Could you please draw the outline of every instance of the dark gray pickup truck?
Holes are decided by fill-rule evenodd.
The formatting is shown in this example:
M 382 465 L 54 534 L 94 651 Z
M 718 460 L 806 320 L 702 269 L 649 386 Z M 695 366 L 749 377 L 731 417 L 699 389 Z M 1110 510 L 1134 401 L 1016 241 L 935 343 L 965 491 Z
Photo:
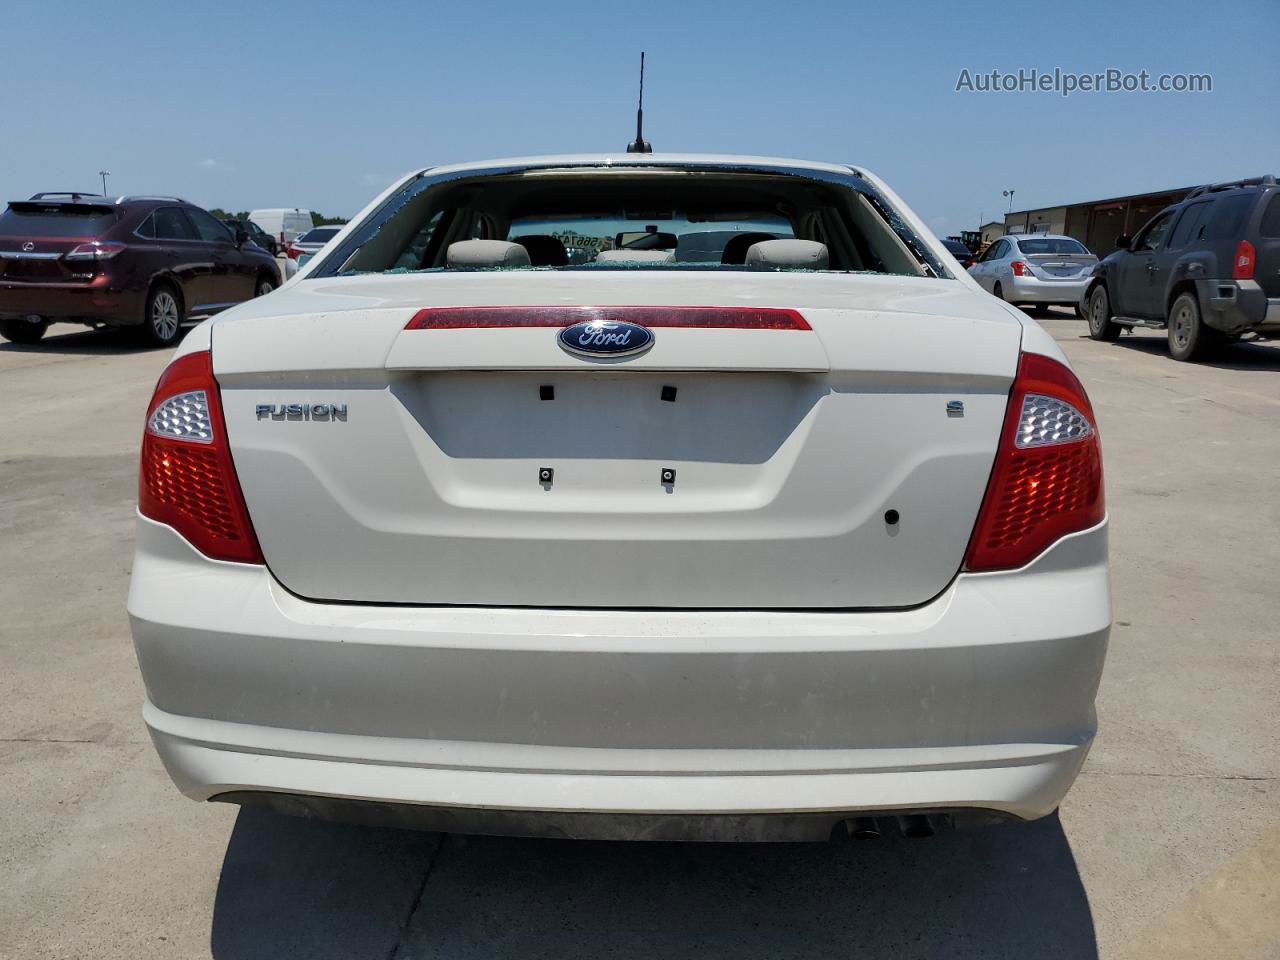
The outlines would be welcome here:
M 1079 304 L 1095 340 L 1115 340 L 1125 326 L 1167 327 L 1170 353 L 1177 360 L 1194 360 L 1215 346 L 1250 332 L 1268 336 L 1280 334 L 1280 188 L 1274 175 L 1200 187 L 1150 220 L 1134 237 L 1119 236 L 1116 251 L 1097 264 Z

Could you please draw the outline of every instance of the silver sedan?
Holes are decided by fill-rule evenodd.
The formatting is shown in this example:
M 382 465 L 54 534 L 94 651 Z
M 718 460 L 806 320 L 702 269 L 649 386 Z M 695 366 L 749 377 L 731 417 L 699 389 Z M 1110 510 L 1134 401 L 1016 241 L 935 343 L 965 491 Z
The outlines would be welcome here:
M 1010 235 L 995 241 L 969 271 L 978 284 L 996 296 L 1016 305 L 1077 304 L 1099 259 L 1076 239 L 1064 235 L 1031 234 L 1027 235 Z

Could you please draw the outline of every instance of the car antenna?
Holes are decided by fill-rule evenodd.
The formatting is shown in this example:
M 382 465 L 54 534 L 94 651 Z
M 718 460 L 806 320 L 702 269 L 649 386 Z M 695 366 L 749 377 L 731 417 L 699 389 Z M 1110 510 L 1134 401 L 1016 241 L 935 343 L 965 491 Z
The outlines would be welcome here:
M 643 96 L 644 62 L 645 54 L 642 50 L 640 61 L 640 74 L 639 99 L 637 113 L 637 135 L 635 141 L 629 144 L 625 150 L 629 153 L 652 153 L 652 146 L 643 139 Z

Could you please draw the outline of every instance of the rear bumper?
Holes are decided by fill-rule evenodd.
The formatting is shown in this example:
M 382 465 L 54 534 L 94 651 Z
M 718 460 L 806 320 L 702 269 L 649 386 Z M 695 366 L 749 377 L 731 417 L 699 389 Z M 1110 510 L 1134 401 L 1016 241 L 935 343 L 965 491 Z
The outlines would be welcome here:
M 1227 281 L 1202 280 L 1197 282 L 1197 291 L 1203 310 L 1204 319 L 1209 326 L 1230 333 L 1241 333 L 1250 331 L 1273 332 L 1280 330 L 1280 299 L 1270 300 L 1255 280 Z
M 1080 301 L 1091 278 L 1086 276 L 1078 280 L 1050 281 L 1042 280 L 1032 277 L 1023 277 L 1011 276 L 1009 283 L 1009 290 L 1005 297 L 1012 302 L 1021 303 L 1065 303 L 1074 304 Z
M 143 308 L 141 295 L 131 291 L 112 287 L 109 277 L 100 277 L 88 283 L 21 283 L 0 281 L 0 318 L 36 315 L 52 320 L 72 320 L 97 321 L 114 324 L 141 323 Z
M 169 528 L 142 518 L 128 609 L 148 697 L 145 718 L 161 758 L 179 789 L 196 800 L 267 792 L 451 811 L 453 829 L 487 829 L 466 811 L 509 811 L 518 823 L 589 814 L 605 835 L 635 836 L 620 824 L 636 820 L 658 824 L 724 817 L 808 821 L 818 833 L 850 815 L 887 811 L 987 810 L 1031 820 L 1057 807 L 1083 762 L 1096 728 L 1093 704 L 1110 628 L 1104 525 L 1063 541 L 1021 572 L 961 577 L 923 608 L 890 612 L 674 612 L 375 607 L 312 603 L 285 593 L 264 568 L 205 560 Z

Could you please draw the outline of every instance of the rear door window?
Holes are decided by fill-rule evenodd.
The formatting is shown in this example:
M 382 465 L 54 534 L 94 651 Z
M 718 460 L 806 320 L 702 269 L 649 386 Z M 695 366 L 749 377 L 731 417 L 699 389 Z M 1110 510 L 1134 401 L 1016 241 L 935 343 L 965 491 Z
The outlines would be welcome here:
M 193 208 L 189 208 L 184 211 L 194 226 L 198 236 L 202 241 L 213 243 L 232 243 L 232 237 L 228 229 L 211 215 L 201 210 Z
M 197 240 L 198 236 L 193 226 L 179 207 L 164 207 L 156 210 L 152 215 L 156 239 L 179 240 Z
M 1185 209 L 1174 231 L 1169 244 L 1170 249 L 1180 249 L 1195 241 L 1203 238 L 1203 225 L 1212 205 L 1212 200 L 1193 204 Z

